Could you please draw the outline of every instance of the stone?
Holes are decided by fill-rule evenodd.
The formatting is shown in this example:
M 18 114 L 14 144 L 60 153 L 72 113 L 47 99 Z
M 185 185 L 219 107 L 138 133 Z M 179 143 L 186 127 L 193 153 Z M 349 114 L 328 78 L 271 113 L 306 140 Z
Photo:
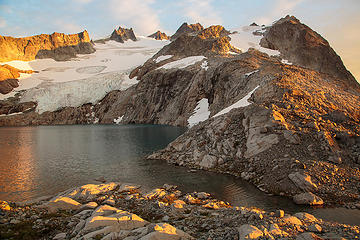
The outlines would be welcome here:
M 150 199 L 162 198 L 166 195 L 166 191 L 163 189 L 154 189 L 148 193 L 147 193 L 143 196 L 147 199 L 152 200 Z
M 17 219 L 12 219 L 10 222 L 10 224 L 14 224 L 15 225 L 20 223 L 21 221 Z
M 263 236 L 263 232 L 256 227 L 248 224 L 245 224 L 238 228 L 239 234 L 239 238 L 240 240 L 247 239 L 258 239 Z
M 115 201 L 113 197 L 110 197 L 104 201 L 103 204 L 105 204 L 113 206 L 115 205 Z
M 0 200 L 0 210 L 3 211 L 10 211 L 11 209 L 10 204 L 9 206 L 8 202 Z
M 80 209 L 81 205 L 82 204 L 68 197 L 57 197 L 49 202 L 40 206 L 40 207 L 44 207 L 48 209 L 49 212 L 56 212 L 59 210 L 76 210 Z
M 95 202 L 89 202 L 81 206 L 81 209 L 94 209 L 99 206 L 98 205 L 96 202 Z
M 198 192 L 200 193 L 196 193 L 196 197 L 203 200 L 204 199 L 208 199 L 210 196 L 210 194 L 205 192 Z
M 53 239 L 54 240 L 61 240 L 66 239 L 66 235 L 67 237 L 66 233 L 60 233 L 56 235 Z
M 85 225 L 86 221 L 82 219 L 81 219 L 75 227 L 73 232 L 76 233 L 78 233 Z
M 274 236 L 285 237 L 289 235 L 289 234 L 284 231 L 281 230 L 277 224 L 271 224 L 269 229 L 269 233 Z
M 85 200 L 90 201 L 96 198 L 98 195 L 107 193 L 113 190 L 119 186 L 119 184 L 114 182 L 110 182 L 110 183 L 95 185 L 97 184 L 89 184 L 76 188 L 66 195 L 66 196 L 79 200 Z
M 294 173 L 290 173 L 288 176 L 291 181 L 299 188 L 304 191 L 307 191 L 312 192 L 317 190 L 317 185 L 315 184 L 311 181 L 311 177 L 309 175 L 298 173 L 300 172 L 296 172 Z
M 294 214 L 294 216 L 302 220 L 302 221 L 309 222 L 313 222 L 318 221 L 316 217 L 308 213 L 303 212 L 299 212 L 299 213 Z
M 203 205 L 204 208 L 213 209 L 219 209 L 220 207 L 218 203 L 214 202 L 208 202 L 207 204 Z
M 321 198 L 310 192 L 308 192 L 304 193 L 298 194 L 293 197 L 293 201 L 297 204 L 304 205 L 323 205 L 324 202 L 323 201 Z
M 188 234 L 176 228 L 169 224 L 165 223 L 159 223 L 149 227 L 147 230 L 151 232 L 139 239 L 142 240 L 180 240 L 195 239 L 192 237 Z
M 176 209 L 183 209 L 186 204 L 184 201 L 180 200 L 175 200 L 172 204 L 171 206 Z
M 296 238 L 296 240 L 321 240 L 324 238 L 321 238 L 315 234 L 314 233 L 306 232 L 304 233 L 299 234 Z
M 284 217 L 285 212 L 282 210 L 276 210 L 275 212 L 275 216 L 280 218 Z
M 313 224 L 308 227 L 308 231 L 317 233 L 321 233 L 322 231 L 322 227 L 320 225 L 316 224 Z
M 302 223 L 297 217 L 293 216 L 292 216 L 288 215 L 290 216 L 286 216 L 280 220 L 282 221 L 282 222 L 286 224 L 295 225 L 302 225 Z
M 217 164 L 217 157 L 210 155 L 205 155 L 199 165 L 201 165 L 199 166 L 205 169 L 209 169 L 215 167 Z

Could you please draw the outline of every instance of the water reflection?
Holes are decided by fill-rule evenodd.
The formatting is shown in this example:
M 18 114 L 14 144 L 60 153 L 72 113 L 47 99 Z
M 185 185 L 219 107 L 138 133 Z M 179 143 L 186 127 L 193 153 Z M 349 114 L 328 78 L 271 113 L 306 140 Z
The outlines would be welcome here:
M 104 177 L 109 181 L 129 182 L 139 184 L 148 189 L 161 186 L 165 183 L 177 185 L 184 192 L 205 191 L 211 193 L 221 200 L 227 201 L 236 206 L 255 206 L 266 210 L 283 209 L 287 212 L 293 213 L 301 211 L 306 211 L 324 219 L 353 224 L 360 222 L 360 211 L 356 210 L 336 209 L 316 209 L 301 207 L 294 204 L 289 199 L 267 195 L 261 192 L 253 186 L 235 177 L 202 171 L 190 172 L 185 168 L 166 164 L 164 161 L 151 161 L 144 159 L 145 155 L 164 147 L 170 142 L 183 133 L 185 129 L 166 126 L 134 125 L 116 126 L 53 126 L 10 128 L 0 128 L 0 199 L 15 201 L 25 200 L 62 191 L 72 187 L 89 183 L 100 177 Z

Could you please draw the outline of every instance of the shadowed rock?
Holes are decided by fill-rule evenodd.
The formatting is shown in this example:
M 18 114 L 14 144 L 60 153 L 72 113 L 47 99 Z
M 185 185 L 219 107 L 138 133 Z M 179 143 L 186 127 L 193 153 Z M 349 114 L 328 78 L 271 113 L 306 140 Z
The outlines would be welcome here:
M 113 40 L 118 42 L 123 43 L 128 40 L 137 41 L 137 39 L 134 33 L 132 28 L 129 29 L 120 27 L 116 30 L 116 28 L 111 35 L 110 38 L 110 40 Z
M 171 41 L 172 41 L 179 37 L 180 35 L 185 34 L 193 33 L 197 33 L 205 29 L 203 27 L 200 23 L 192 24 L 183 23 L 175 33 L 175 34 L 171 36 Z

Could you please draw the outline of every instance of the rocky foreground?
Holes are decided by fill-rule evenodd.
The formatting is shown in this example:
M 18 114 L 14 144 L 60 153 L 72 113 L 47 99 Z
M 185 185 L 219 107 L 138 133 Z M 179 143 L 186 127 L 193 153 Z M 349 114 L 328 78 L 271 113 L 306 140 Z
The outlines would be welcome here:
M 232 207 L 227 203 L 214 199 L 206 192 L 183 193 L 174 186 L 165 184 L 162 188 L 158 188 L 148 192 L 136 185 L 111 182 L 106 184 L 90 184 L 68 190 L 53 197 L 44 197 L 36 200 L 18 203 L 0 202 L 0 239 L 128 239 L 269 239 L 295 239 L 299 240 L 316 239 L 357 239 L 360 235 L 360 226 L 355 226 L 326 222 L 311 215 L 303 212 L 290 215 L 281 210 L 274 212 L 266 212 L 256 208 Z

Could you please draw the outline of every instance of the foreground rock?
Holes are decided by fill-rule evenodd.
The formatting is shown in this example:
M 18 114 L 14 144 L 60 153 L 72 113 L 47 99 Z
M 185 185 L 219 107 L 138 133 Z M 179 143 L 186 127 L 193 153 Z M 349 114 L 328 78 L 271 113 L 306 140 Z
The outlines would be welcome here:
M 29 61 L 38 58 L 52 58 L 58 61 L 64 61 L 76 57 L 76 54 L 87 54 L 92 53 L 95 51 L 88 34 L 86 30 L 77 34 L 73 34 L 67 35 L 63 33 L 54 33 L 50 35 L 44 34 L 28 37 L 20 38 L 16 38 L 4 36 L 0 36 L 0 62 L 5 62 L 15 60 Z
M 308 236 L 315 236 L 320 239 L 335 236 L 353 239 L 360 234 L 360 226 L 350 226 L 322 221 L 307 213 L 298 213 L 294 215 L 277 216 L 274 212 L 266 212 L 255 208 L 233 207 L 226 203 L 215 199 L 206 193 L 183 193 L 174 186 L 165 184 L 163 187 L 148 191 L 141 190 L 139 186 L 130 184 L 111 183 L 97 185 L 91 184 L 71 189 L 61 193 L 49 200 L 45 198 L 25 204 L 1 202 L 0 217 L 0 233 L 3 238 L 8 239 L 25 235 L 27 239 L 149 239 L 172 239 L 176 240 L 197 239 L 312 239 Z M 107 205 L 106 201 L 110 198 L 114 200 L 114 206 Z M 95 208 L 83 208 L 87 205 L 95 205 L 99 205 Z
M 29 70 L 20 70 L 7 64 L 3 65 L 0 65 L 0 93 L 2 94 L 6 94 L 10 92 L 15 88 L 19 86 L 18 81 L 19 76 L 20 78 L 20 73 L 24 73 L 29 74 L 33 73 L 35 71 Z

